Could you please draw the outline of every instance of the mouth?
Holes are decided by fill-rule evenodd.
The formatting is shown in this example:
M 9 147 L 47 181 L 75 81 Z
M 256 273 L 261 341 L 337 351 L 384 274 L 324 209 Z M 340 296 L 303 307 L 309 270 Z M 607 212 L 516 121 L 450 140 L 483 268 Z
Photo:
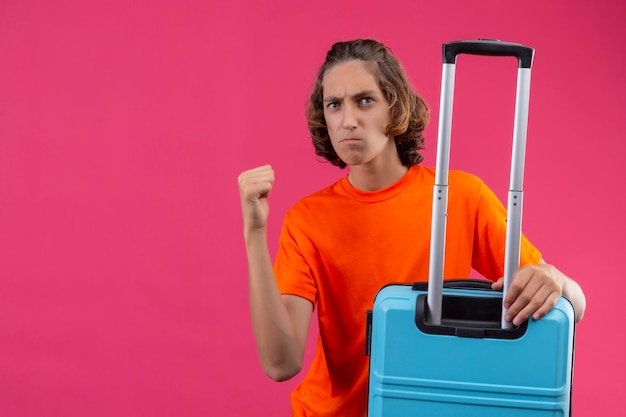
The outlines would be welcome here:
M 360 141 L 360 139 L 351 137 L 350 138 L 346 138 L 341 140 L 340 142 L 345 143 L 354 143 Z

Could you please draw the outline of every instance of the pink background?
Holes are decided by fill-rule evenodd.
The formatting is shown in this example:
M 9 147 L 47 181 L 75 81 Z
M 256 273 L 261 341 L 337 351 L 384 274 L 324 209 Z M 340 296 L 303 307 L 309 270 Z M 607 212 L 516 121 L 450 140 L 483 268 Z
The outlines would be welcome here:
M 623 255 L 626 228 L 623 212 L 626 146 L 623 131 L 626 62 L 624 56 L 626 7 L 621 0 L 457 1 L 230 1 L 154 0 L 149 1 L 3 0 L 0 4 L 0 416 L 288 416 L 288 394 L 300 377 L 280 385 L 265 377 L 258 363 L 249 320 L 246 271 L 236 178 L 240 170 L 271 162 L 278 175 L 272 203 L 270 239 L 274 251 L 283 213 L 297 199 L 346 174 L 315 158 L 302 114 L 317 69 L 333 41 L 370 36 L 389 44 L 406 68 L 413 85 L 432 107 L 432 122 L 427 132 L 426 164 L 434 165 L 441 75 L 441 43 L 452 40 L 485 37 L 525 43 L 537 49 L 532 84 L 526 173 L 525 232 L 551 262 L 579 281 L 588 295 L 588 315 L 577 328 L 573 416 L 620 416 L 626 371 L 621 314 L 626 286 L 617 263 Z M 479 174 L 503 199 L 506 195 L 516 67 L 514 59 L 460 57 L 458 71 L 451 166 Z

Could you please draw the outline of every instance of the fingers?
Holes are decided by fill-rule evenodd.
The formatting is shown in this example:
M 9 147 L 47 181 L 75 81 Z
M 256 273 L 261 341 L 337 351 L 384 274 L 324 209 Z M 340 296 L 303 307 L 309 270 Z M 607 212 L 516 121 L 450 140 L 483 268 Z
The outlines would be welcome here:
M 562 293 L 562 283 L 558 280 L 558 275 L 554 273 L 554 268 L 549 265 L 542 265 L 532 266 L 528 265 L 521 269 L 515 277 L 508 290 L 507 295 L 504 301 L 504 306 L 508 309 L 505 320 L 512 321 L 514 325 L 519 325 L 532 316 L 535 320 L 542 317 L 555 306 Z
M 275 179 L 274 172 L 270 165 L 264 165 L 241 173 L 238 178 L 238 182 L 242 198 L 257 200 L 260 198 L 265 198 L 269 196 Z
M 269 165 L 264 165 L 241 173 L 238 178 L 242 208 L 244 212 L 244 216 L 246 216 L 246 211 L 251 210 L 258 212 L 258 204 L 267 205 L 266 200 L 269 196 L 272 189 L 275 178 L 273 168 Z
M 492 283 L 492 289 L 495 291 L 502 291 L 504 284 L 504 278 L 502 277 L 496 281 Z
M 269 165 L 264 165 L 241 173 L 238 178 L 243 217 L 244 221 L 244 234 L 254 230 L 263 231 L 266 225 L 269 212 L 269 207 L 267 199 L 272 189 L 275 178 L 273 168 Z

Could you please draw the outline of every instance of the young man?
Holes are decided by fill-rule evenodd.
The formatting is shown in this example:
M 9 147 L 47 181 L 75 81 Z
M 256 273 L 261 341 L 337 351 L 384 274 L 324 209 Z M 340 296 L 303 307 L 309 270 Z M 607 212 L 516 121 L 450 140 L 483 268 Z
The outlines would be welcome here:
M 334 44 L 319 72 L 308 110 L 309 127 L 317 153 L 339 167 L 349 166 L 348 175 L 336 183 L 299 201 L 286 215 L 281 235 L 279 252 L 273 265 L 269 255 L 266 232 L 268 200 L 274 181 L 274 172 L 270 166 L 263 166 L 241 173 L 239 180 L 248 264 L 251 315 L 261 363 L 268 376 L 279 381 L 289 379 L 300 371 L 312 312 L 316 303 L 320 330 L 314 360 L 305 378 L 291 396 L 294 416 L 366 416 L 368 360 L 363 353 L 365 342 L 365 311 L 371 309 L 376 292 L 388 282 L 427 281 L 434 169 L 421 166 L 422 133 L 428 121 L 428 108 L 411 89 L 401 66 L 384 45 L 370 39 Z M 449 176 L 448 233 L 444 278 L 467 277 L 472 267 L 494 282 L 494 290 L 502 287 L 506 215 L 504 207 L 480 179 L 460 171 L 451 171 Z M 582 318 L 585 307 L 585 295 L 574 281 L 543 261 L 540 252 L 523 236 L 520 269 L 513 281 L 505 303 L 509 309 L 508 319 L 517 325 L 532 316 L 538 320 L 551 309 L 562 294 L 574 303 L 577 320 Z

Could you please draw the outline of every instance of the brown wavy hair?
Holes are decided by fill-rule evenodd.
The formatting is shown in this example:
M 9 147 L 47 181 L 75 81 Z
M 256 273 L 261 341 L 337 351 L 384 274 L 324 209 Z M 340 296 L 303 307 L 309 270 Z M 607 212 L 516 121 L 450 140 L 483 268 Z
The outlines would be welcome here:
M 386 130 L 386 134 L 394 137 L 397 150 L 402 164 L 408 167 L 419 164 L 424 158 L 418 151 L 424 148 L 423 132 L 429 121 L 429 109 L 425 102 L 412 89 L 409 84 L 404 70 L 399 62 L 392 54 L 390 49 L 378 41 L 369 39 L 358 39 L 350 41 L 335 43 L 328 52 L 324 63 L 318 72 L 317 79 L 314 86 L 306 113 L 308 126 L 317 155 L 324 158 L 334 165 L 344 168 L 347 164 L 339 158 L 331 143 L 324 116 L 323 95 L 323 79 L 327 71 L 337 64 L 351 60 L 361 60 L 365 62 L 374 64 L 367 67 L 372 67 L 380 89 L 390 105 L 390 115 L 391 121 Z

